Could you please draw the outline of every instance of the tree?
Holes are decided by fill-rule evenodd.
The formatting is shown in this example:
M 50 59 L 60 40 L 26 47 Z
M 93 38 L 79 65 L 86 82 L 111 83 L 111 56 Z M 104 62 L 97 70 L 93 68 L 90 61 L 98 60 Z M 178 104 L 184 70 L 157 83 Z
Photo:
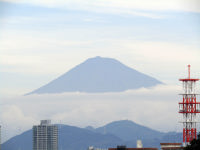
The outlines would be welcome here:
M 199 132 L 198 137 L 197 139 L 193 139 L 190 143 L 191 144 L 187 146 L 183 149 L 186 150 L 200 150 L 200 134 Z

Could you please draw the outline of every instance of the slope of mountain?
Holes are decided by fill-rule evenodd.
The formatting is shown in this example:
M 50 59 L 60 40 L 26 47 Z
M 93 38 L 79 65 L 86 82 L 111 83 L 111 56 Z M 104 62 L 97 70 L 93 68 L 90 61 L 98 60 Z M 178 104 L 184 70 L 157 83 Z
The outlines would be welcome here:
M 163 136 L 161 140 L 162 143 L 166 142 L 167 143 L 171 142 L 174 143 L 182 143 L 182 138 L 183 140 L 182 133 L 173 132 L 169 132 Z
M 39 93 L 37 94 L 47 93 L 51 93 L 74 92 L 78 92 L 76 91 L 83 92 L 117 92 L 124 91 L 130 89 L 135 89 L 145 87 L 149 87 L 154 86 L 158 84 L 162 84 L 161 82 L 151 77 L 126 66 L 118 61 L 114 59 L 109 58 L 95 57 L 96 58 L 91 58 L 82 63 L 56 79 L 36 90 L 28 94 Z
M 108 147 L 112 147 L 118 144 L 118 143 L 122 143 L 122 140 L 118 137 L 115 136 L 111 134 L 105 134 L 105 135 L 98 133 L 93 132 L 85 129 L 74 127 L 63 125 L 62 127 L 61 125 L 59 136 L 60 134 L 60 140 L 59 147 L 62 149 L 77 150 L 77 149 L 81 150 L 85 150 L 90 146 L 92 145 L 96 147 L 100 147 L 104 148 Z
M 104 148 L 115 147 L 118 145 L 126 145 L 129 147 L 136 147 L 136 140 L 141 139 L 144 147 L 159 147 L 160 142 L 181 142 L 181 133 L 162 133 L 143 126 L 141 126 L 131 121 L 124 120 L 122 121 L 116 121 L 99 128 L 88 127 L 86 128 L 81 128 L 65 125 L 59 125 L 59 149 L 72 150 L 85 150 L 92 145 L 96 147 Z M 5 150 L 32 150 L 32 130 L 30 130 L 25 132 L 20 135 L 14 137 L 2 144 L 2 149 Z
M 29 130 L 21 134 L 14 137 L 2 144 L 2 148 L 0 149 L 5 150 L 32 150 L 32 130 Z

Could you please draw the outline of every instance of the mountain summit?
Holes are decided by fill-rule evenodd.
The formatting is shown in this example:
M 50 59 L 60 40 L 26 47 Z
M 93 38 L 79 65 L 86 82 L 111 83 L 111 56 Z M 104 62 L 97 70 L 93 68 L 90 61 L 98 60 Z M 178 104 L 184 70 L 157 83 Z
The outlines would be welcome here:
M 91 58 L 80 64 L 56 79 L 45 85 L 28 94 L 35 94 L 52 93 L 75 92 L 86 92 L 90 93 L 111 92 L 119 92 L 131 89 L 136 89 L 140 88 L 145 87 L 145 88 L 154 86 L 162 83 L 154 78 L 139 72 L 123 64 L 115 59 L 108 58 L 104 58 L 97 56 L 99 57 Z

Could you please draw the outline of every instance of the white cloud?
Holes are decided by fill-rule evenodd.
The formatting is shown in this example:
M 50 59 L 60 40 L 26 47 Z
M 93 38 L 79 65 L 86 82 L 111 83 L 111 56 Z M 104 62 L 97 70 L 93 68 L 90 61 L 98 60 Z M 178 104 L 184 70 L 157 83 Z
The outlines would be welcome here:
M 8 131 L 6 138 L 19 133 L 18 129 L 26 130 L 27 128 L 31 128 L 33 124 L 39 123 L 39 120 L 44 119 L 52 119 L 54 123 L 60 123 L 82 127 L 90 125 L 97 127 L 104 125 L 109 122 L 124 119 L 128 119 L 140 124 L 150 127 L 157 130 L 164 131 L 181 131 L 180 125 L 178 122 L 182 116 L 178 112 L 178 103 L 181 99 L 179 95 L 181 88 L 177 86 L 169 85 L 161 85 L 156 87 L 147 89 L 132 90 L 124 92 L 116 93 L 106 93 L 102 94 L 98 93 L 94 94 L 80 93 L 73 93 L 34 95 L 24 96 L 2 100 L 0 120 L 2 120 L 2 124 L 7 126 L 4 126 L 4 130 Z M 12 125 L 15 124 L 15 127 Z
M 29 130 L 32 126 L 34 124 L 38 122 L 35 120 L 30 116 L 25 115 L 19 107 L 15 105 L 8 105 L 6 104 L 1 107 L 1 115 L 0 113 L 1 123 L 0 121 L 1 125 L 2 129 L 1 128 L 2 136 L 2 141 L 4 141 L 13 136 L 14 135 L 22 133 L 24 131 Z
M 183 63 L 184 62 L 186 61 L 191 62 L 194 60 L 198 60 L 198 56 L 200 55 L 199 47 L 197 47 L 194 45 L 189 45 L 182 43 L 178 43 L 159 41 L 161 42 L 155 41 L 132 41 L 126 40 L 118 42 L 117 42 L 131 53 L 136 54 L 139 56 L 140 56 L 139 59 L 142 55 L 142 59 L 154 61 L 176 62 L 178 57 L 178 61 Z
M 1 51 L 0 61 L 2 65 L 6 65 L 27 66 L 34 66 L 34 65 L 38 67 L 42 64 L 46 64 L 45 66 L 48 68 L 48 63 L 53 62 L 50 66 L 52 67 L 53 63 L 56 68 L 53 68 L 52 71 L 56 71 L 57 66 L 62 66 L 66 68 L 66 66 L 70 61 L 74 66 L 79 64 L 69 58 L 80 56 L 79 57 L 79 60 L 83 60 L 91 56 L 95 56 L 99 54 L 103 56 L 106 55 L 109 57 L 113 57 L 122 55 L 127 54 L 131 56 L 139 61 L 146 61 L 150 60 L 152 63 L 156 63 L 160 62 L 165 63 L 177 63 L 177 61 L 180 63 L 191 62 L 189 63 L 197 62 L 200 54 L 199 48 L 195 45 L 191 45 L 182 43 L 178 43 L 158 41 L 146 41 L 131 39 L 133 40 L 128 39 L 124 40 L 120 39 L 104 39 L 76 40 L 65 40 L 61 38 L 54 39 L 41 35 L 37 39 L 36 37 L 39 33 L 36 35 L 30 35 L 33 37 L 28 37 L 25 35 L 20 35 L 16 37 L 9 36 L 5 37 L 0 41 Z M 59 37 L 59 33 L 55 35 Z M 69 51 L 70 53 L 70 57 L 68 57 Z M 57 70 L 62 72 L 62 69 Z M 58 59 L 60 61 L 53 61 Z M 73 67 L 71 64 L 69 68 Z M 96 45 L 102 45 L 100 47 Z M 55 63 L 61 63 L 59 65 Z M 41 69 L 44 70 L 43 66 Z M 85 55 L 80 55 L 82 53 Z M 15 51 L 12 50 L 15 49 Z
M 115 10 L 118 10 L 118 12 L 127 12 L 127 10 L 134 12 L 133 9 L 138 10 L 146 10 L 167 11 L 171 10 L 178 11 L 183 11 L 200 12 L 200 4 L 199 0 L 167 0 L 169 1 L 163 0 L 150 0 L 152 1 L 146 0 L 125 0 L 127 1 L 121 0 L 83 0 L 85 1 L 79 0 L 42 0 L 44 1 L 38 0 L 28 0 L 30 1 L 24 0 L 4 0 L 4 1 L 25 3 L 29 3 L 33 4 L 42 5 L 50 7 L 66 7 L 72 9 L 87 10 L 91 11 L 112 12 Z M 137 13 L 133 15 L 148 15 L 147 13 L 145 14 L 146 13 L 137 12 Z

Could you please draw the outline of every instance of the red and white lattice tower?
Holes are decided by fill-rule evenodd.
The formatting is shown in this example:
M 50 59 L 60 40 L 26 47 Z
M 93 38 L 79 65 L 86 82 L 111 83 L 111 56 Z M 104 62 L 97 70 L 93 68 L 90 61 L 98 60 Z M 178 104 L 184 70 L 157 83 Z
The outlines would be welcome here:
M 179 113 L 182 113 L 183 115 L 183 142 L 185 145 L 189 144 L 190 141 L 197 138 L 197 132 L 196 128 L 197 122 L 196 117 L 197 113 L 200 113 L 200 102 L 197 102 L 197 95 L 195 91 L 195 86 L 197 81 L 199 81 L 199 79 L 191 78 L 190 75 L 190 65 L 188 65 L 188 78 L 184 79 L 180 79 L 178 80 L 183 82 L 183 86 L 184 94 L 181 94 L 183 98 L 182 100 L 183 101 L 179 103 Z

